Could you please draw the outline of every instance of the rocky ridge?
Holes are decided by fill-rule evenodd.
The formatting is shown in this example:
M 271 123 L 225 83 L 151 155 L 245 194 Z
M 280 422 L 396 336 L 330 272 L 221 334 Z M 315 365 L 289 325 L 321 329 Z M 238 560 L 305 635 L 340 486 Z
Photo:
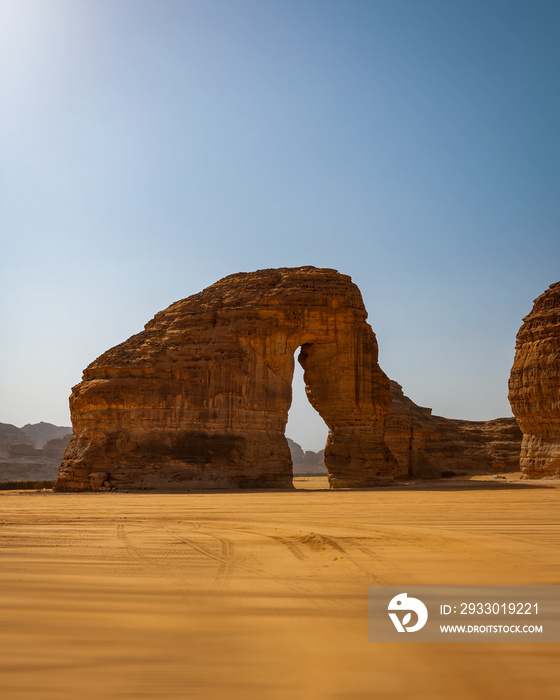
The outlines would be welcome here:
M 306 475 L 313 474 L 326 476 L 328 473 L 324 461 L 324 450 L 316 452 L 312 451 L 304 451 L 300 445 L 289 438 L 287 438 L 293 466 L 293 475 Z
M 42 422 L 38 424 L 28 424 L 21 429 L 9 424 L 0 424 L 0 482 L 23 481 L 53 480 L 57 479 L 58 469 L 72 434 L 72 428 Z

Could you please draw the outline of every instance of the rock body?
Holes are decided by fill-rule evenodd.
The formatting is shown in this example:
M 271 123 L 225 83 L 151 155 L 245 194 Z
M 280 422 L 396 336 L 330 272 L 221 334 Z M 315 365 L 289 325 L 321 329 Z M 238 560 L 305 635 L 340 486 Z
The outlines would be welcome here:
M 398 383 L 391 381 L 392 405 L 387 418 L 385 440 L 398 463 L 397 477 L 432 478 L 473 473 L 513 472 L 520 470 L 520 457 L 522 434 L 514 418 L 501 418 L 485 422 L 457 420 L 432 415 L 432 409 L 418 406 L 403 394 L 402 388 Z
M 560 477 L 560 282 L 550 285 L 548 290 L 536 299 L 531 313 L 523 319 L 523 323 L 517 335 L 516 351 L 509 381 L 509 401 L 523 434 L 521 457 L 521 468 L 526 478 Z
M 157 314 L 144 330 L 101 356 L 85 369 L 82 383 L 73 388 L 70 403 L 74 435 L 60 467 L 57 491 L 115 488 L 174 490 L 241 487 L 292 487 L 292 461 L 284 432 L 291 400 L 294 354 L 298 348 L 308 397 L 329 428 L 325 457 L 331 487 L 366 487 L 391 479 L 396 464 L 384 441 L 384 424 L 391 400 L 389 380 L 379 367 L 377 343 L 359 291 L 349 277 L 334 270 L 308 266 L 234 274 Z

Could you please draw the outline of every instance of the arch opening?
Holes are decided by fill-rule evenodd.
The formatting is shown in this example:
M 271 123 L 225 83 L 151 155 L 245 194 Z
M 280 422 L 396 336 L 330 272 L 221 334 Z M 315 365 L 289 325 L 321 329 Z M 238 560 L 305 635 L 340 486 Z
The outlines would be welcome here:
M 297 347 L 294 357 L 294 370 L 292 380 L 292 400 L 288 415 L 285 433 L 291 451 L 293 476 L 308 474 L 327 476 L 327 470 L 324 463 L 323 454 L 328 434 L 328 427 L 318 411 L 312 405 L 307 395 L 303 368 L 298 360 L 301 348 Z

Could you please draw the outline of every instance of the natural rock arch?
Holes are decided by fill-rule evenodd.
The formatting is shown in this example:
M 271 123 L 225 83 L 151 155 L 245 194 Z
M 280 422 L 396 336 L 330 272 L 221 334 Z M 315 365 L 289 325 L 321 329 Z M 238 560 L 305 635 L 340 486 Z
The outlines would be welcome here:
M 384 443 L 384 425 L 391 401 L 390 382 L 378 365 L 378 347 L 359 290 L 349 277 L 336 271 L 308 266 L 234 274 L 157 314 L 141 332 L 103 354 L 85 369 L 82 383 L 74 387 L 70 399 L 74 436 L 63 459 L 55 488 L 62 491 L 113 488 L 145 488 L 167 490 L 244 487 L 289 487 L 292 483 L 292 466 L 285 430 L 291 399 L 294 353 L 298 348 L 309 400 L 330 428 L 324 455 L 331 487 L 365 487 L 390 480 L 397 463 Z

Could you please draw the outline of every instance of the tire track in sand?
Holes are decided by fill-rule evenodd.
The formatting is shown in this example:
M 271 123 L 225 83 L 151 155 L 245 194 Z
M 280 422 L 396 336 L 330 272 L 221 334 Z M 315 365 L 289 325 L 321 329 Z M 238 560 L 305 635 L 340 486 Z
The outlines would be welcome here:
M 165 571 L 163 567 L 159 565 L 152 559 L 144 554 L 130 539 L 123 523 L 117 525 L 117 539 L 122 543 L 125 550 L 131 559 L 156 572 L 161 575 Z
M 258 533 L 277 541 L 283 545 L 298 559 L 304 561 L 309 557 L 295 544 L 288 539 L 288 538 L 277 535 L 267 535 L 264 533 Z
M 222 554 L 217 554 L 206 547 L 195 542 L 190 538 L 184 535 L 180 535 L 168 526 L 162 526 L 171 536 L 202 554 L 221 563 L 214 581 L 219 582 L 226 575 L 230 576 L 236 567 L 266 580 L 273 581 L 307 597 L 310 603 L 315 607 L 320 607 L 314 599 L 309 596 L 310 590 L 302 585 L 284 577 L 269 573 L 265 570 L 249 565 L 234 558 L 234 543 L 229 539 L 209 532 L 205 532 L 199 524 L 191 521 L 191 527 L 198 530 L 199 534 L 211 537 L 220 542 L 222 546 Z M 289 543 L 297 553 L 291 552 L 298 558 L 308 558 L 295 544 Z M 240 528 L 231 528 L 241 532 L 246 532 L 276 539 L 276 536 L 267 535 Z M 283 538 L 277 538 L 285 545 Z
M 300 542 L 309 546 L 313 549 L 322 549 L 325 545 L 338 552 L 341 556 L 345 558 L 365 576 L 371 582 L 377 584 L 382 584 L 383 580 L 381 579 L 359 563 L 356 559 L 343 545 L 338 542 L 335 538 L 315 532 L 309 530 L 308 534 L 299 539 Z
M 191 538 L 179 534 L 168 526 L 164 525 L 161 527 L 175 539 L 187 545 L 199 553 L 220 563 L 216 574 L 215 581 L 219 582 L 226 577 L 231 576 L 235 568 L 240 568 L 257 575 L 261 576 L 262 572 L 237 560 L 235 556 L 235 545 L 230 539 L 211 533 L 203 531 L 199 524 L 192 522 L 192 528 L 198 530 L 200 534 L 218 541 L 221 546 L 221 553 L 216 553 L 209 548 L 196 542 Z
M 233 528 L 242 532 L 247 532 L 274 540 L 286 547 L 299 561 L 310 562 L 309 555 L 303 551 L 293 540 L 297 540 L 300 545 L 305 545 L 315 553 L 328 547 L 337 551 L 340 555 L 344 557 L 364 575 L 370 581 L 381 584 L 382 580 L 359 563 L 353 555 L 339 543 L 334 538 L 311 531 L 304 535 L 299 537 L 295 536 L 288 537 L 277 535 L 268 534 L 264 532 L 252 530 L 244 528 Z

